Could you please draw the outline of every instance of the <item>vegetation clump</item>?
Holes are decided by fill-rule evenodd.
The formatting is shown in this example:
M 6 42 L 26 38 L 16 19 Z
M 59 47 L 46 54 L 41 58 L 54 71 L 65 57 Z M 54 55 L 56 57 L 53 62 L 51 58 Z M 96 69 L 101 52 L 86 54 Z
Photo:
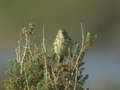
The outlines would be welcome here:
M 87 78 L 88 78 L 88 74 L 84 75 L 82 73 L 84 69 L 83 65 L 84 65 L 83 59 L 86 52 L 91 45 L 92 45 L 96 38 L 96 36 L 93 38 L 91 38 L 91 36 L 89 32 L 85 35 L 83 29 L 82 25 L 81 24 L 82 30 L 82 38 L 81 42 L 75 41 L 77 42 L 72 41 L 71 47 L 65 48 L 63 47 L 67 45 L 62 44 L 64 45 L 60 47 L 57 47 L 57 50 L 61 50 L 60 53 L 63 50 L 66 50 L 67 54 L 62 56 L 65 56 L 61 58 L 61 55 L 55 52 L 55 46 L 48 52 L 46 47 L 44 35 L 44 29 L 43 32 L 43 40 L 42 45 L 40 49 L 37 47 L 32 48 L 31 42 L 34 29 L 34 25 L 33 24 L 29 24 L 28 26 L 23 28 L 21 33 L 20 34 L 20 40 L 18 41 L 18 45 L 16 49 L 16 57 L 15 59 L 10 61 L 10 67 L 7 73 L 7 75 L 8 79 L 5 82 L 5 86 L 6 90 L 84 90 L 83 86 Z M 63 34 L 63 39 L 67 38 L 64 35 Z M 68 39 L 64 40 L 67 41 L 67 40 Z M 64 54 L 66 53 L 61 53 Z

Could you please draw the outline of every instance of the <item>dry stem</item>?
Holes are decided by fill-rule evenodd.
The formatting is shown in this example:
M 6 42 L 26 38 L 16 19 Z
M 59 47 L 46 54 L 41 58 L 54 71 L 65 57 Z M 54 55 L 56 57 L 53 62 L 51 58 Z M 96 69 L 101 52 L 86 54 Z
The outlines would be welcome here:
M 25 76 L 27 87 L 28 90 L 29 90 L 29 85 L 26 72 L 25 65 L 24 66 L 24 70 Z
M 75 74 L 76 76 L 75 77 L 75 81 L 74 90 L 76 90 L 77 81 L 78 71 L 78 67 L 79 69 L 78 64 L 80 63 L 78 63 L 81 57 L 82 52 L 84 47 L 84 39 L 85 41 L 84 32 L 83 25 L 81 23 L 82 36 L 82 47 L 81 47 L 79 55 L 76 61 L 76 65 L 75 66 L 76 70 Z

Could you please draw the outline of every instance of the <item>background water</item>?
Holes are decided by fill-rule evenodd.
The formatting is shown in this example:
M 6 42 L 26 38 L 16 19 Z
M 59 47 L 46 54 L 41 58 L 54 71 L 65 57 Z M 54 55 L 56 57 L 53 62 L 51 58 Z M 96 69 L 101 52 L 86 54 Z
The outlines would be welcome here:
M 86 68 L 85 73 L 89 73 L 89 78 L 86 83 L 85 87 L 96 88 L 99 90 L 101 88 L 118 88 L 120 84 L 120 71 L 119 73 L 120 65 L 120 46 L 120 1 L 118 0 L 0 0 L 0 71 L 3 72 L 6 68 L 8 65 L 8 59 L 16 57 L 15 56 L 15 52 L 16 42 L 18 39 L 21 28 L 30 22 L 36 24 L 36 28 L 34 39 L 38 42 L 36 43 L 40 43 L 42 39 L 42 27 L 44 23 L 45 25 L 45 32 L 46 42 L 49 47 L 52 47 L 52 42 L 53 42 L 58 29 L 61 28 L 66 28 L 66 29 L 70 35 L 73 40 L 81 40 L 81 35 L 80 22 L 84 23 L 84 28 L 86 32 L 88 31 L 92 33 L 93 34 L 97 33 L 99 38 L 98 39 L 96 43 L 90 48 L 85 57 L 84 60 L 86 62 L 85 66 Z M 38 38 L 37 41 L 35 38 Z

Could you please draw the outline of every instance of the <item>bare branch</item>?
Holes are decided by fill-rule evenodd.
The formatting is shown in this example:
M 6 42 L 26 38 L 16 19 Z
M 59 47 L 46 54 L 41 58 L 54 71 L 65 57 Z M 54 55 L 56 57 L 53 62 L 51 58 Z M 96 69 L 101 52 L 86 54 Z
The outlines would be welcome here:
M 44 56 L 45 65 L 46 75 L 46 85 L 48 80 L 48 76 L 47 63 L 46 52 L 45 41 L 44 28 L 44 23 L 43 25 L 43 44 Z
M 52 73 L 54 80 L 55 86 L 56 90 L 57 90 L 56 83 L 57 77 L 56 77 L 54 72 L 53 69 L 52 64 L 51 66 Z
M 27 86 L 27 90 L 31 90 L 29 88 L 29 85 L 27 77 L 25 65 L 24 66 L 24 71 L 26 82 Z
M 77 81 L 78 69 L 79 68 L 78 65 L 80 63 L 78 63 L 81 57 L 82 52 L 84 47 L 84 41 L 85 39 L 83 26 L 81 23 L 82 36 L 82 47 L 81 47 L 79 55 L 76 61 L 75 67 L 76 69 L 75 76 L 76 74 L 75 79 L 75 81 L 74 90 L 76 90 Z
M 46 54 L 46 52 L 45 41 L 44 29 L 44 23 L 43 26 L 43 49 Z

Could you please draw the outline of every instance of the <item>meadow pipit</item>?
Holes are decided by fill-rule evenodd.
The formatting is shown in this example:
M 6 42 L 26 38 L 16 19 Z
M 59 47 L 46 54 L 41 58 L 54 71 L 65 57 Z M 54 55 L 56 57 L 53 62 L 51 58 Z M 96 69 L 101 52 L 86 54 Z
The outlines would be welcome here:
M 56 38 L 53 44 L 55 53 L 57 54 L 59 60 L 58 61 L 58 62 L 62 62 L 64 58 L 64 56 L 67 56 L 68 54 L 68 49 L 72 47 L 72 41 L 67 32 L 63 29 L 59 29 L 57 34 L 56 37 Z

